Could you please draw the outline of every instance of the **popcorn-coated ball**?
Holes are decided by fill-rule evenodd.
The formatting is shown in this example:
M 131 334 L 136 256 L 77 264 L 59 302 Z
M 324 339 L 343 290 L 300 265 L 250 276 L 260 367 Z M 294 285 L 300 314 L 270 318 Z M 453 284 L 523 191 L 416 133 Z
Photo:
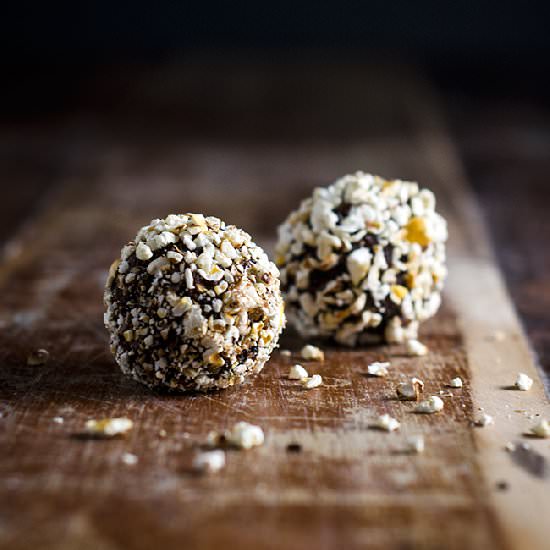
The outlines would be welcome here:
M 398 180 L 388 180 L 361 172 L 345 176 L 326 188 L 316 188 L 311 197 L 304 200 L 279 228 L 279 238 L 276 250 L 276 262 L 281 271 L 281 285 L 286 303 L 286 312 L 290 323 L 305 337 L 330 337 L 347 346 L 382 339 L 392 343 L 416 338 L 419 323 L 435 314 L 440 306 L 441 292 L 447 271 L 445 264 L 446 220 L 435 211 L 435 197 L 431 191 L 419 188 L 417 183 Z
M 150 387 L 163 387 L 178 390 L 206 390 L 223 388 L 243 382 L 246 377 L 261 370 L 275 347 L 285 322 L 278 270 L 247 233 L 214 217 L 206 217 L 200 214 L 183 214 L 154 220 L 139 230 L 135 239 L 122 248 L 121 257 L 111 265 L 104 296 L 106 308 L 105 324 L 110 334 L 111 350 L 122 371 Z

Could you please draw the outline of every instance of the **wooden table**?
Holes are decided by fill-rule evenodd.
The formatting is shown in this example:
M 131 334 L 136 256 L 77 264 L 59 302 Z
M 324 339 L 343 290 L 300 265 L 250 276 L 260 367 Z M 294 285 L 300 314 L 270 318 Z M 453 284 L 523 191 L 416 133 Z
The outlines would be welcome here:
M 535 440 L 523 435 L 540 415 L 550 418 L 549 403 L 488 238 L 479 199 L 471 191 L 457 149 L 444 121 L 442 104 L 431 83 L 415 70 L 397 66 L 279 66 L 221 65 L 210 62 L 115 71 L 76 84 L 78 101 L 49 116 L 7 121 L 0 132 L 3 183 L 11 186 L 4 199 L 1 233 L 9 235 L 1 268 L 0 351 L 0 547 L 13 549 L 218 548 L 224 545 L 239 548 L 548 548 L 550 500 L 550 440 Z M 102 319 L 102 288 L 109 264 L 139 225 L 170 212 L 193 211 L 216 215 L 249 231 L 271 252 L 277 224 L 312 188 L 359 168 L 392 177 L 416 179 L 434 190 L 450 226 L 449 275 L 442 311 L 422 328 L 422 339 L 432 351 L 426 358 L 408 358 L 398 346 L 345 350 L 323 342 L 327 361 L 310 367 L 324 377 L 325 385 L 307 393 L 285 378 L 291 359 L 276 352 L 262 373 L 250 383 L 215 394 L 179 396 L 155 394 L 122 377 L 109 354 Z M 211 429 L 223 429 L 238 420 L 253 421 L 266 431 L 266 445 L 247 452 L 229 451 L 227 469 L 214 476 L 195 476 L 189 469 L 190 458 Z M 413 415 L 413 405 L 392 398 L 396 382 L 415 375 L 425 380 L 427 394 L 443 394 L 445 411 L 436 415 Z M 136 425 L 127 438 L 105 441 L 77 438 L 87 418 L 129 416 Z M 390 434 L 368 429 L 371 420 L 385 411 L 403 422 L 401 430 Z M 391 360 L 391 375 L 386 379 L 366 378 L 366 365 L 375 360 Z M 427 451 L 417 456 L 403 452 L 406 435 L 424 434 Z M 49 349 L 52 359 L 42 367 L 26 365 L 27 353 L 40 346 Z M 507 389 L 521 370 L 536 380 L 529 393 Z M 280 345 L 295 352 L 305 343 L 289 330 Z M 495 426 L 478 429 L 472 425 L 483 411 L 495 417 Z M 499 220 L 501 194 L 493 189 L 492 220 Z M 466 382 L 462 389 L 451 390 L 445 386 L 457 374 Z M 471 128 L 462 120 L 455 125 L 464 144 Z M 126 451 L 138 456 L 138 464 L 128 465 L 121 459 Z M 519 445 L 513 453 L 503 449 L 509 441 Z M 465 148 L 467 161 L 479 149 Z M 509 236 L 493 229 L 505 244 Z

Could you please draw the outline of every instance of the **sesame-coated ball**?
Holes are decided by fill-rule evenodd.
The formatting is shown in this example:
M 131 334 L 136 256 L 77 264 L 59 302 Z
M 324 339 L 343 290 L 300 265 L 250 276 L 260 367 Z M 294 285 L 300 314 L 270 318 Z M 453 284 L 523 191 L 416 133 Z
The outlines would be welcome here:
M 352 345 L 382 338 L 389 342 L 399 342 L 417 337 L 418 323 L 435 314 L 440 305 L 442 288 L 446 273 L 445 260 L 446 222 L 435 210 L 435 197 L 431 191 L 419 188 L 417 183 L 398 180 L 388 180 L 361 172 L 343 177 L 328 187 L 315 189 L 312 196 L 304 200 L 279 228 L 279 239 L 276 249 L 276 262 L 281 271 L 281 284 L 285 300 L 288 319 L 304 337 L 330 337 L 345 345 Z
M 205 217 L 200 214 L 185 214 L 156 219 L 139 230 L 135 239 L 122 248 L 121 257 L 111 265 L 104 296 L 106 308 L 105 324 L 110 334 L 111 350 L 123 372 L 150 387 L 165 387 L 177 390 L 206 390 L 223 388 L 243 382 L 246 376 L 260 371 L 276 346 L 285 322 L 278 270 L 247 233 L 214 217 Z

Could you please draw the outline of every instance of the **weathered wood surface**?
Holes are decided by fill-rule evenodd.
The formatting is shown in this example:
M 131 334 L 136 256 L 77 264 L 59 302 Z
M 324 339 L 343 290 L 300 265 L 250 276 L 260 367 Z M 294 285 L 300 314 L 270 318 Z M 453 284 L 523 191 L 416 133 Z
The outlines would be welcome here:
M 451 143 L 440 123 L 430 89 L 412 76 L 398 78 L 380 69 L 360 76 L 344 91 L 320 76 L 317 82 L 298 73 L 286 77 L 289 90 L 275 95 L 282 113 L 260 123 L 274 131 L 272 139 L 253 143 L 255 117 L 243 110 L 251 84 L 237 80 L 232 108 L 221 124 L 239 125 L 239 112 L 246 122 L 235 131 L 191 141 L 177 126 L 186 122 L 200 134 L 200 117 L 225 113 L 207 100 L 224 73 L 188 92 L 193 73 L 180 85 L 157 74 L 157 87 L 172 90 L 162 107 L 123 125 L 133 130 L 100 136 L 97 131 L 63 146 L 67 160 L 59 174 L 59 186 L 30 223 L 13 238 L 0 273 L 0 374 L 2 459 L 0 463 L 0 544 L 7 548 L 214 548 L 226 543 L 241 548 L 353 548 L 357 547 L 470 548 L 544 548 L 550 530 L 538 518 L 550 505 L 550 483 L 543 471 L 530 472 L 502 449 L 508 441 L 527 441 L 521 434 L 531 423 L 526 414 L 549 414 L 548 403 L 492 257 L 476 205 L 468 191 Z M 359 167 L 386 175 L 416 179 L 433 188 L 450 223 L 450 279 L 442 312 L 421 330 L 432 352 L 427 358 L 408 358 L 399 348 L 375 347 L 349 351 L 326 346 L 328 360 L 309 369 L 323 375 L 325 386 L 307 392 L 285 378 L 290 360 L 276 353 L 262 373 L 246 386 L 203 396 L 156 395 L 122 377 L 109 355 L 102 320 L 102 287 L 108 265 L 137 227 L 154 217 L 176 211 L 200 211 L 219 216 L 248 230 L 270 250 L 275 228 L 291 206 L 317 186 Z M 267 444 L 249 452 L 229 452 L 227 470 L 210 478 L 190 474 L 189 459 L 210 429 L 224 429 L 237 420 L 250 420 L 265 428 Z M 457 374 L 467 381 L 463 389 L 453 391 L 442 414 L 430 416 L 414 415 L 413 404 L 393 400 L 394 383 L 412 374 L 424 379 L 428 394 L 437 393 Z M 111 441 L 75 439 L 88 417 L 129 416 L 137 425 L 127 438 Z M 340 99 L 339 117 L 323 109 L 335 100 L 292 103 L 293 93 L 323 84 Z M 403 422 L 401 432 L 389 434 L 367 429 L 371 419 L 386 411 Z M 367 363 L 390 358 L 393 374 L 386 380 L 365 377 Z M 153 80 L 151 76 L 128 95 L 134 113 L 147 103 Z M 406 435 L 420 433 L 426 435 L 426 453 L 414 456 L 402 453 Z M 520 369 L 537 379 L 529 393 L 504 390 Z M 35 347 L 49 348 L 52 360 L 43 367 L 26 366 L 26 355 Z M 280 139 L 289 124 L 318 138 L 312 142 Z M 471 427 L 480 406 L 496 418 L 496 426 L 481 429 Z M 274 98 L 262 88 L 278 75 L 265 76 L 254 84 L 257 98 Z M 304 343 L 288 332 L 281 347 L 296 350 Z M 540 455 L 550 456 L 548 441 L 528 440 Z M 192 97 L 206 93 L 207 113 L 193 108 Z M 140 459 L 134 467 L 123 464 L 122 453 L 134 452 Z M 167 122 L 161 140 L 154 113 Z M 184 107 L 172 120 L 165 120 L 176 104 Z M 502 343 L 491 338 L 496 329 L 506 332 Z M 288 443 L 300 443 L 302 452 L 287 452 Z M 505 492 L 496 488 L 502 480 L 510 486 Z

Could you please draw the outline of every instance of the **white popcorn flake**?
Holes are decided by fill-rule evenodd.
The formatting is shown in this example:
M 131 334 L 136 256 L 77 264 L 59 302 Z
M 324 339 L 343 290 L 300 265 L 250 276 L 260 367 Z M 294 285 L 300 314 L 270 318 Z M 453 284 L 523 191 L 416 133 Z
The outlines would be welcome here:
M 216 450 L 200 452 L 194 456 L 192 464 L 194 470 L 203 473 L 215 473 L 223 469 L 226 463 L 226 453 L 222 450 L 218 449 Z
M 148 245 L 143 242 L 139 242 L 136 248 L 136 257 L 140 260 L 145 260 L 143 261 L 150 259 L 153 255 L 153 253 L 151 249 Z
M 417 413 L 430 414 L 442 411 L 444 407 L 444 402 L 440 397 L 436 396 L 431 396 L 419 403 L 415 409 Z
M 360 248 L 355 250 L 347 257 L 346 264 L 354 285 L 358 285 L 368 273 L 372 259 L 372 254 L 368 248 Z
M 384 430 L 389 432 L 397 430 L 400 426 L 400 422 L 395 419 L 388 414 L 385 414 L 378 417 L 375 422 L 371 424 L 371 427 L 377 429 Z
M 294 380 L 301 380 L 309 378 L 309 375 L 307 371 L 302 365 L 296 364 L 291 367 L 288 374 L 288 378 Z
M 125 434 L 133 428 L 133 421 L 127 418 L 122 417 L 120 418 L 107 418 L 98 420 L 94 419 L 88 420 L 85 425 L 85 432 L 90 435 L 105 437 L 113 437 Z
M 424 452 L 425 448 L 425 441 L 423 435 L 415 435 L 407 437 L 406 442 L 406 448 L 407 452 L 416 454 L 420 454 Z
M 322 385 L 323 383 L 322 377 L 318 374 L 315 374 L 310 377 L 302 380 L 302 386 L 306 389 L 313 389 L 318 387 Z
M 367 365 L 367 371 L 368 375 L 378 377 L 383 377 L 387 376 L 389 372 L 388 368 L 391 364 L 388 362 L 375 362 Z
M 231 430 L 225 432 L 225 440 L 230 444 L 243 449 L 249 449 L 255 446 L 263 445 L 264 441 L 264 432 L 260 427 L 246 422 L 237 422 Z
M 406 344 L 407 353 L 413 356 L 424 356 L 428 354 L 429 350 L 427 346 L 417 340 L 413 339 L 414 340 L 408 340 Z
M 396 391 L 397 395 L 400 400 L 409 401 L 416 401 L 420 398 L 420 393 L 423 391 L 424 385 L 423 381 L 417 378 L 412 378 L 411 382 L 405 382 L 401 383 L 397 386 Z
M 122 454 L 121 459 L 122 462 L 127 465 L 130 466 L 136 465 L 138 462 L 138 456 L 132 453 L 126 452 Z
M 319 348 L 315 346 L 311 345 L 305 345 L 301 351 L 301 355 L 303 359 L 317 361 L 324 361 L 324 352 Z
M 476 420 L 475 425 L 481 427 L 485 427 L 494 424 L 494 418 L 488 414 L 484 414 Z
M 461 378 L 459 377 L 455 377 L 450 381 L 449 386 L 453 388 L 462 388 L 463 386 L 463 382 Z
M 530 434 L 537 437 L 542 438 L 550 438 L 550 421 L 543 419 L 537 424 L 530 428 Z
M 516 388 L 521 391 L 529 391 L 533 384 L 533 379 L 532 379 L 527 375 L 523 373 L 518 373 L 515 385 Z
M 57 416 L 52 419 L 54 423 L 59 424 L 63 424 L 64 422 L 64 418 L 60 416 Z

